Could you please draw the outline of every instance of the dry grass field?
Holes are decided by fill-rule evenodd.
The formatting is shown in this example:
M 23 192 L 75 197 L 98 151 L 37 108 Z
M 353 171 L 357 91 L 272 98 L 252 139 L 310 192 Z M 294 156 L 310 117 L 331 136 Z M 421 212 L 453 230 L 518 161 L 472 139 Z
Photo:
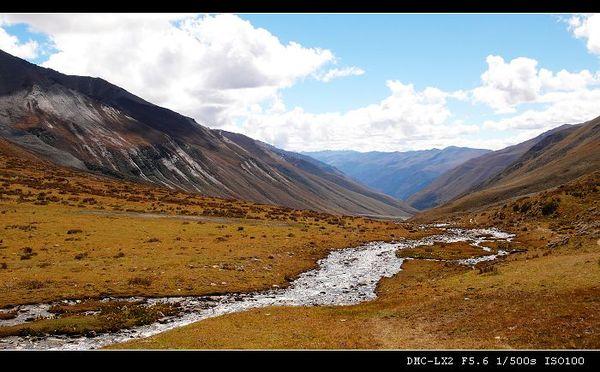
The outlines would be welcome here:
M 91 175 L 53 166 L 5 142 L 0 142 L 0 308 L 12 305 L 45 302 L 63 299 L 93 299 L 98 297 L 199 295 L 260 290 L 277 286 L 284 286 L 298 274 L 311 268 L 332 249 L 354 246 L 371 240 L 392 240 L 400 236 L 423 235 L 422 231 L 409 232 L 401 224 L 358 217 L 339 216 L 240 201 L 212 198 Z M 93 316 L 63 320 L 48 320 L 35 325 L 5 327 L 0 334 L 39 333 L 48 330 L 57 330 L 63 333 L 85 333 L 88 329 L 101 330 L 115 328 L 112 324 L 99 324 Z
M 491 264 L 480 264 L 472 269 L 440 262 L 414 260 L 405 262 L 402 271 L 393 277 L 379 282 L 377 300 L 353 306 L 339 307 L 265 308 L 210 319 L 149 338 L 112 346 L 116 348 L 393 348 L 600 348 L 600 231 L 599 178 L 597 173 L 555 189 L 493 207 L 479 213 L 436 217 L 467 226 L 496 226 L 517 233 L 517 237 L 511 245 L 527 252 L 513 254 Z M 420 255 L 424 258 L 457 258 L 471 255 L 470 247 L 459 244 L 400 251 L 403 256 Z
M 60 333 L 65 334 L 93 334 L 151 322 L 178 309 L 167 306 L 141 307 L 116 301 L 100 303 L 98 297 L 199 295 L 260 290 L 285 285 L 298 274 L 309 269 L 332 250 L 376 240 L 392 240 L 402 237 L 414 238 L 436 233 L 436 229 L 418 229 L 416 224 L 443 221 L 466 227 L 496 227 L 518 234 L 510 248 L 523 250 L 492 263 L 470 268 L 449 263 L 419 260 L 406 261 L 400 273 L 379 283 L 377 299 L 354 306 L 265 308 L 209 319 L 148 338 L 111 346 L 118 348 L 568 348 L 600 348 L 600 284 L 599 185 L 597 173 L 552 190 L 515 199 L 503 204 L 464 214 L 426 214 L 415 221 L 402 223 L 303 211 L 239 201 L 209 198 L 57 168 L 5 143 L 0 144 L 0 307 L 65 299 L 83 299 L 80 304 L 51 309 L 62 317 L 0 329 L 0 335 Z M 401 251 L 400 255 L 419 258 L 454 259 L 482 254 L 466 244 L 452 243 Z M 493 251 L 506 247 L 489 244 Z M 94 315 L 84 314 L 97 309 Z

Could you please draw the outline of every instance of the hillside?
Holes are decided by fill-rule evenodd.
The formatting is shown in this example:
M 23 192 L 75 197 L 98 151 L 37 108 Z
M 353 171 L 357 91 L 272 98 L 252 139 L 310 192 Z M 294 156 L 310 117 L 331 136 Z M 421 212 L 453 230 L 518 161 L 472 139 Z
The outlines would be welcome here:
M 373 152 L 339 151 L 306 152 L 304 154 L 335 167 L 339 169 L 347 175 L 366 185 L 393 197 L 404 200 L 426 187 L 435 179 L 445 172 L 461 164 L 470 159 L 478 157 L 491 151 L 488 150 L 467 148 L 450 146 L 442 150 L 436 149 L 418 151 L 396 152 Z
M 248 292 L 286 285 L 291 278 L 313 267 L 332 250 L 362 244 L 369 241 L 391 240 L 409 234 L 403 226 L 391 221 L 372 220 L 354 216 L 339 216 L 307 210 L 296 210 L 279 206 L 210 197 L 154 185 L 128 181 L 53 164 L 28 150 L 0 138 L 0 282 L 0 338 L 16 330 L 1 323 L 15 314 L 4 310 L 12 305 L 68 299 L 83 299 L 84 313 L 92 305 L 110 312 L 88 316 L 76 312 L 54 324 L 51 320 L 41 320 L 32 327 L 45 332 L 85 333 L 89 330 L 104 331 L 126 327 L 130 316 L 143 317 L 137 321 L 152 320 L 140 308 L 138 313 L 119 311 L 119 300 L 100 303 L 94 299 L 108 294 L 112 296 L 184 296 L 210 294 L 217 292 Z
M 428 186 L 408 198 L 407 202 L 414 207 L 422 210 L 441 205 L 467 192 L 501 172 L 518 159 L 537 143 L 547 136 L 563 130 L 570 130 L 568 125 L 564 125 L 547 132 L 527 141 L 471 159 L 456 167 L 449 170 L 438 177 Z
M 266 146 L 257 146 L 255 141 L 243 135 L 225 136 L 223 132 L 210 129 L 197 123 L 192 119 L 152 104 L 118 87 L 98 78 L 64 75 L 52 70 L 40 67 L 0 51 L 0 136 L 33 151 L 54 163 L 118 178 L 151 183 L 167 187 L 214 196 L 241 199 L 263 203 L 277 204 L 300 209 L 310 209 L 347 214 L 388 215 L 403 217 L 409 216 L 414 210 L 404 203 L 377 193 L 350 180 L 338 173 L 330 175 L 324 166 L 314 173 L 315 168 L 301 168 L 287 161 L 273 149 Z
M 452 212 L 462 212 L 482 209 L 490 205 L 497 204 L 516 197 L 539 192 L 562 185 L 570 181 L 592 173 L 600 169 L 600 117 L 582 124 L 560 128 L 536 138 L 536 143 L 509 165 L 495 175 L 477 185 L 461 196 L 444 205 L 424 213 L 426 215 L 441 215 Z

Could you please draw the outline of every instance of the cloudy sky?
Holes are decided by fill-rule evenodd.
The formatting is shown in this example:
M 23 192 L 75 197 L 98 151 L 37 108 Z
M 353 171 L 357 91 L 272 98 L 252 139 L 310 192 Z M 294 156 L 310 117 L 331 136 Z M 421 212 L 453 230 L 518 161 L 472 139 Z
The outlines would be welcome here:
M 301 151 L 336 149 L 399 151 L 446 147 L 450 145 L 497 149 L 522 141 L 561 124 L 582 122 L 600 115 L 600 15 L 223 15 L 184 14 L 28 15 L 0 14 L 0 49 L 30 61 L 65 73 L 101 77 L 150 101 L 194 118 L 203 125 L 239 132 L 288 150 Z

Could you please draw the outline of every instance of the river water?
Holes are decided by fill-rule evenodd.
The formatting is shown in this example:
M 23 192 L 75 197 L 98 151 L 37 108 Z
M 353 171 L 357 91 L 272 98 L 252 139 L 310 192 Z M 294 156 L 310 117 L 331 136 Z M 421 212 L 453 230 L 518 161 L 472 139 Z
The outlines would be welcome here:
M 514 235 L 494 229 L 468 229 L 444 228 L 444 233 L 415 240 L 406 239 L 391 243 L 375 242 L 358 247 L 333 251 L 325 258 L 319 261 L 317 268 L 303 273 L 286 288 L 241 294 L 231 294 L 219 296 L 146 298 L 130 298 L 126 300 L 135 301 L 142 300 L 149 305 L 161 302 L 179 304 L 181 310 L 178 315 L 164 318 L 154 323 L 112 333 L 105 333 L 90 337 L 85 336 L 71 337 L 58 335 L 38 336 L 14 336 L 0 339 L 0 349 L 54 349 L 71 350 L 94 349 L 111 344 L 123 342 L 133 339 L 144 338 L 208 318 L 268 306 L 339 306 L 356 304 L 376 298 L 376 287 L 381 278 L 390 277 L 399 272 L 405 259 L 395 256 L 398 250 L 430 245 L 439 242 L 450 243 L 464 241 L 491 254 L 489 248 L 482 247 L 481 243 L 488 241 L 510 241 Z M 52 317 L 48 310 L 52 304 L 25 305 L 1 311 L 18 311 L 18 316 L 10 320 L 0 320 L 0 326 L 5 326 L 28 322 L 40 317 Z M 493 254 L 453 261 L 458 264 L 467 265 L 474 265 L 479 262 L 492 260 L 509 253 L 501 250 Z

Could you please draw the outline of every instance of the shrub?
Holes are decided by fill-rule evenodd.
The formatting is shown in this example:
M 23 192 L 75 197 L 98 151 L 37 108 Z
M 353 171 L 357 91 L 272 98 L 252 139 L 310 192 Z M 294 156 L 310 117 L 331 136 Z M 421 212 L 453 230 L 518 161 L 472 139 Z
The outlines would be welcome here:
M 34 250 L 30 247 L 25 247 L 23 248 L 22 249 L 22 253 L 20 257 L 21 260 L 28 260 L 32 257 L 38 254 L 32 251 Z
M 40 289 L 44 287 L 45 285 L 45 283 L 41 281 L 37 280 L 33 279 L 35 280 L 25 280 L 20 282 L 21 285 L 25 288 L 29 290 Z
M 544 216 L 548 216 L 554 214 L 556 211 L 559 205 L 557 201 L 553 199 L 548 201 L 542 205 L 541 211 Z
M 135 277 L 128 280 L 128 284 L 134 286 L 150 286 L 152 282 L 153 281 L 149 278 L 145 277 Z
M 531 208 L 531 204 L 530 202 L 526 202 L 521 205 L 520 210 L 521 213 L 526 213 Z
M 499 273 L 498 268 L 494 265 L 489 265 L 485 266 L 482 266 L 478 268 L 479 274 L 485 274 L 494 275 L 498 275 Z
M 67 231 L 67 234 L 72 235 L 70 234 L 75 234 L 82 233 L 82 230 L 80 229 L 71 229 Z
M 79 253 L 74 256 L 75 261 L 76 260 L 81 260 L 87 257 L 89 255 L 86 253 Z
M 85 198 L 81 201 L 84 203 L 91 204 L 95 204 L 98 202 L 93 198 Z

